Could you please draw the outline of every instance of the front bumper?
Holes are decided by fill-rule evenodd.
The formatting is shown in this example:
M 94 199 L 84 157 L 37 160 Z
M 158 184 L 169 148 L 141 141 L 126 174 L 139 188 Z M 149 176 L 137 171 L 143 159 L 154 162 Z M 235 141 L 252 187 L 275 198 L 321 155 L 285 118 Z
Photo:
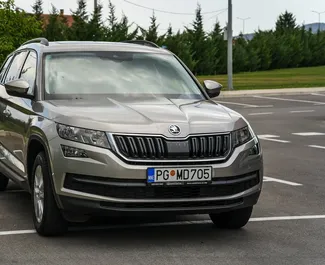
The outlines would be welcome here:
M 169 212 L 178 213 L 207 213 L 224 211 L 249 206 L 256 204 L 262 188 L 263 178 L 263 160 L 262 151 L 255 155 L 250 155 L 250 149 L 259 142 L 256 138 L 234 150 L 230 158 L 223 163 L 205 164 L 213 167 L 213 182 L 210 186 L 178 187 L 160 187 L 154 188 L 146 185 L 146 172 L 148 166 L 127 164 L 109 150 L 104 149 L 64 140 L 57 137 L 50 141 L 50 153 L 54 187 L 59 207 L 66 211 L 74 211 L 78 213 L 94 215 L 98 214 L 115 213 L 121 214 L 126 213 L 164 213 Z M 69 146 L 82 149 L 86 151 L 88 158 L 68 158 L 63 155 L 61 145 Z M 176 166 L 184 167 L 184 163 L 180 163 Z
M 77 215 L 94 216 L 144 216 L 176 214 L 178 215 L 193 214 L 204 214 L 225 212 L 255 205 L 259 199 L 260 191 L 257 191 L 249 195 L 239 199 L 227 200 L 211 201 L 209 204 L 205 203 L 199 204 L 197 201 L 193 202 L 187 202 L 181 205 L 179 202 L 174 202 L 167 207 L 165 202 L 163 206 L 156 203 L 153 205 L 142 205 L 142 207 L 136 208 L 129 208 L 127 204 L 108 203 L 108 202 L 90 200 L 64 196 L 59 196 L 64 211 Z

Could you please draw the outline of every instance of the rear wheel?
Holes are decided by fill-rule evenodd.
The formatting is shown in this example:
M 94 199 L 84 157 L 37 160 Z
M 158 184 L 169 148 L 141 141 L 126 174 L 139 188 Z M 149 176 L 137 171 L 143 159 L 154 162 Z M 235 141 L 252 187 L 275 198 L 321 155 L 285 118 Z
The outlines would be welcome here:
M 43 236 L 56 236 L 64 234 L 67 230 L 68 227 L 67 222 L 63 217 L 56 203 L 52 187 L 50 180 L 50 172 L 47 159 L 44 152 L 40 152 L 36 157 L 33 168 L 32 173 L 32 198 L 34 211 L 33 212 L 33 219 L 35 228 L 38 233 Z
M 5 191 L 8 185 L 9 181 L 9 179 L 7 177 L 0 173 L 0 191 Z
M 253 207 L 246 207 L 248 208 L 243 208 L 228 212 L 221 213 L 217 214 L 210 214 L 210 217 L 213 222 L 218 228 L 235 229 L 239 229 L 245 226 L 248 222 L 250 218 L 252 213 Z

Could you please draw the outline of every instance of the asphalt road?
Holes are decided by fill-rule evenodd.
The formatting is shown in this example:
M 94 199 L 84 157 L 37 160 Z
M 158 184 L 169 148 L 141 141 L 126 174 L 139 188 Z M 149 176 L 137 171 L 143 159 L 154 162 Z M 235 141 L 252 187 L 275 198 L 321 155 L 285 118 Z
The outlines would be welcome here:
M 243 114 L 249 121 L 260 138 L 265 157 L 265 181 L 261 198 L 254 210 L 253 217 L 245 229 L 238 231 L 226 231 L 215 229 L 205 215 L 179 217 L 167 220 L 113 220 L 95 221 L 91 224 L 74 226 L 64 238 L 42 238 L 34 233 L 31 218 L 31 205 L 29 195 L 19 190 L 13 183 L 7 192 L 0 194 L 0 265 L 15 264 L 76 264 L 80 265 L 105 264 L 140 264 L 191 264 L 195 265 L 222 264 L 240 265 L 297 264 L 325 264 L 325 117 L 325 93 L 318 95 L 230 98 L 219 99 L 223 104 Z M 26 230 L 14 235 L 9 234 L 20 230 Z

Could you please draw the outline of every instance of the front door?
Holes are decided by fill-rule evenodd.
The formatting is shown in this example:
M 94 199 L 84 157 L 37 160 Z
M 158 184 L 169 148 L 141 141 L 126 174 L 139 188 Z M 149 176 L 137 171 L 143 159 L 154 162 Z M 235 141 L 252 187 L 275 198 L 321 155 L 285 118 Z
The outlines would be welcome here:
M 18 175 L 23 176 L 27 176 L 23 161 L 23 156 L 21 146 L 25 145 L 24 144 L 23 130 L 24 125 L 20 122 L 25 118 L 23 113 L 21 113 L 22 108 L 20 107 L 23 102 L 23 99 L 16 97 L 9 96 L 5 91 L 1 91 L 3 95 L 1 98 L 1 105 L 2 133 L 0 139 L 0 150 L 2 158 L 2 162 L 8 167 L 15 171 Z M 8 82 L 14 80 L 19 79 L 28 51 L 16 53 L 7 71 L 1 81 L 3 86 Z

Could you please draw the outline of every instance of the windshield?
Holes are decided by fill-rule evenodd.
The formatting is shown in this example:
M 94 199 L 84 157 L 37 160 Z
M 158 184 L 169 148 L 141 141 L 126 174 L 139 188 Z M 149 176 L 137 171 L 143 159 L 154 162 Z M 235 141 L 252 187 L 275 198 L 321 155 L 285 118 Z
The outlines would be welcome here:
M 126 52 L 113 52 L 86 52 L 78 53 L 74 52 L 49 54 L 45 56 L 45 89 L 47 98 L 69 98 L 69 96 L 106 95 L 143 96 L 147 95 L 164 96 L 174 98 L 203 98 L 201 90 L 178 60 L 173 55 L 163 54 L 140 53 Z

